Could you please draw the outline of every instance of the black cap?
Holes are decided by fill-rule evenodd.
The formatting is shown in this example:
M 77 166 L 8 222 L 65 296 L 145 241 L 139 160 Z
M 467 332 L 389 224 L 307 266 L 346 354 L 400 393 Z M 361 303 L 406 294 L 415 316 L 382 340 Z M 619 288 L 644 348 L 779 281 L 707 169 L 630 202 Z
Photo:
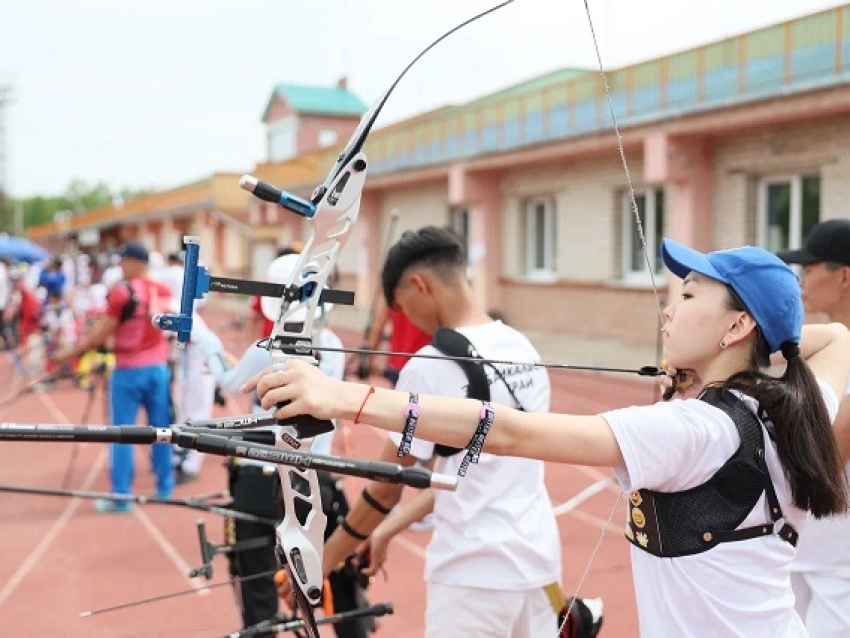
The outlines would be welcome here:
M 850 266 L 850 219 L 833 219 L 815 225 L 812 229 L 804 247 L 800 249 L 778 252 L 777 256 L 788 264 L 808 264 L 818 262 L 833 262 Z
M 149 254 L 147 249 L 141 242 L 127 242 L 118 249 L 117 253 L 121 258 L 134 259 L 146 263 L 149 261 Z

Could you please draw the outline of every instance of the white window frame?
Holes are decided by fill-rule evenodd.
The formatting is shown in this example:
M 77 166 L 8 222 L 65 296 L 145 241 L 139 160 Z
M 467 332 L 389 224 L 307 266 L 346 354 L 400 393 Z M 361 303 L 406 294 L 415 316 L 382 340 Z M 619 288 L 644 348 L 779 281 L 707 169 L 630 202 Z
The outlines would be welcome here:
M 622 192 L 620 196 L 621 220 L 621 251 L 622 257 L 621 278 L 624 283 L 638 285 L 651 285 L 653 279 L 647 269 L 646 258 L 643 253 L 644 248 L 653 260 L 660 249 L 656 244 L 656 239 L 658 219 L 655 208 L 658 192 L 664 190 L 662 186 L 635 189 L 634 194 L 636 198 L 643 196 L 646 207 L 644 213 L 643 232 L 646 242 L 645 247 L 641 244 L 640 270 L 634 270 L 631 265 L 633 261 L 632 246 L 633 236 L 638 233 L 630 192 Z M 653 264 L 657 267 L 653 275 L 656 283 L 666 281 L 666 271 L 661 264 Z M 667 198 L 665 193 L 664 202 L 667 210 Z
M 277 162 L 285 160 L 295 156 L 297 148 L 297 143 L 298 121 L 295 115 L 291 115 L 273 123 L 268 128 L 269 152 L 269 161 L 273 162 Z
M 317 142 L 319 147 L 326 147 L 331 146 L 337 143 L 339 139 L 339 135 L 337 131 L 333 129 L 324 129 L 319 132 Z
M 556 203 L 555 198 L 551 196 L 539 196 L 527 199 L 524 205 L 524 218 L 523 223 L 525 247 L 525 274 L 529 279 L 540 280 L 553 280 L 557 278 L 556 250 L 557 246 Z M 537 268 L 536 208 L 543 206 L 544 224 L 543 268 Z
M 802 229 L 803 221 L 803 193 L 802 184 L 804 179 L 819 176 L 815 173 L 801 173 L 799 174 L 784 174 L 768 176 L 760 180 L 758 187 L 758 195 L 756 233 L 756 242 L 758 246 L 770 250 L 795 250 L 800 248 L 803 243 Z M 788 238 L 789 246 L 785 247 L 769 247 L 767 218 L 768 214 L 768 188 L 773 185 L 783 185 L 784 183 L 790 185 L 790 201 Z
M 474 275 L 474 268 L 473 257 L 480 262 L 481 255 L 476 256 L 472 255 L 473 245 L 472 238 L 472 213 L 470 209 L 465 206 L 452 206 L 449 211 L 449 225 L 457 235 L 461 237 L 466 261 L 466 267 L 465 272 L 468 280 L 472 282 Z
M 449 225 L 456 234 L 462 238 L 465 255 L 469 269 L 471 266 L 471 257 L 470 253 L 471 247 L 471 214 L 468 208 L 464 206 L 452 206 L 449 210 Z

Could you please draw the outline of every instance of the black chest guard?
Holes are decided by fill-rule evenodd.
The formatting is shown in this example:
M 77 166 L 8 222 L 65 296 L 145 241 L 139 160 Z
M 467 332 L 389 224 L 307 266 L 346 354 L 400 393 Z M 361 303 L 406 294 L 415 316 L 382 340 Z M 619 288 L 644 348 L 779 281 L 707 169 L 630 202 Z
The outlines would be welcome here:
M 723 542 L 738 541 L 774 534 L 774 526 L 783 516 L 765 460 L 762 424 L 748 407 L 732 393 L 718 388 L 709 388 L 702 393 L 700 399 L 726 412 L 734 422 L 741 439 L 740 447 L 713 476 L 702 484 L 681 492 L 661 492 L 645 489 L 632 492 L 629 498 L 629 515 L 625 535 L 633 545 L 656 556 L 670 558 L 702 553 Z M 737 529 L 756 505 L 763 493 L 766 494 L 771 520 L 759 525 L 742 529 Z M 787 522 L 777 533 L 784 540 L 796 546 L 797 533 Z

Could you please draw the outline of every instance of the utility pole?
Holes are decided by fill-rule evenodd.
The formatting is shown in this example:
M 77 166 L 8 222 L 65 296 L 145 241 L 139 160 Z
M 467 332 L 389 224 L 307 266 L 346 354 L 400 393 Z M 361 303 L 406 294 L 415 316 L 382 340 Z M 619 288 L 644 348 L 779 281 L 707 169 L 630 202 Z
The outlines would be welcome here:
M 12 103 L 13 99 L 13 91 L 11 85 L 4 85 L 0 84 L 0 226 L 2 226 L 2 230 L 12 230 L 12 202 L 8 187 L 8 162 L 8 142 L 5 123 L 5 115 L 6 107 Z

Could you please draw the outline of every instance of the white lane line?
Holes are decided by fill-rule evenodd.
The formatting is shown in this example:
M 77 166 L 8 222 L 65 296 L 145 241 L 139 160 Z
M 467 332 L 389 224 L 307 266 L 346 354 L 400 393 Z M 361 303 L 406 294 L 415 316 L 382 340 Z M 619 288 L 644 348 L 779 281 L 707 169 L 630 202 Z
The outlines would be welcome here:
M 134 513 L 142 525 L 158 545 L 163 552 L 171 561 L 181 575 L 185 578 L 192 588 L 197 590 L 198 595 L 205 596 L 210 594 L 210 589 L 202 589 L 206 583 L 202 577 L 189 578 L 188 574 L 192 569 L 180 555 L 171 543 L 170 543 L 142 509 L 138 507 L 134 509 Z
M 614 477 L 608 477 L 600 480 L 585 488 L 563 503 L 553 508 L 556 517 L 572 511 L 597 494 L 607 489 L 610 483 L 614 481 Z
M 397 535 L 394 539 L 396 543 L 424 561 L 426 556 L 426 553 L 424 549 L 401 535 Z
M 151 536 L 163 552 L 172 562 L 181 574 L 197 592 L 199 595 L 206 596 L 210 594 L 209 589 L 200 589 L 206 582 L 200 577 L 193 579 L 188 578 L 188 573 L 192 568 L 186 563 L 173 546 L 164 536 L 141 508 L 135 507 L 134 513 L 142 525 Z M 53 415 L 66 423 L 70 422 L 48 395 L 40 394 L 39 396 Z
M 622 527 L 612 522 L 609 524 L 607 520 L 588 514 L 581 510 L 573 510 L 568 514 L 586 523 L 594 526 L 609 533 L 615 533 L 621 535 L 625 533 L 625 529 Z
M 55 537 L 64 527 L 79 507 L 81 499 L 72 499 L 68 506 L 40 544 L 36 548 L 23 566 L 19 569 L 0 594 L 0 606 L 17 587 L 26 575 L 37 563 Z M 144 512 L 138 507 L 133 510 L 142 525 L 193 588 L 202 596 L 210 595 L 209 589 L 200 589 L 205 582 L 199 577 L 191 580 L 187 575 L 191 568 L 182 558 L 174 547 L 167 540 Z M 98 457 L 80 489 L 85 491 L 90 489 L 96 479 L 99 472 L 104 468 L 108 452 L 104 450 Z M 62 423 L 70 423 L 69 419 L 59 408 L 49 395 L 45 394 L 37 395 L 53 417 Z
M 0 608 L 8 600 L 31 570 L 38 564 L 53 542 L 79 508 L 83 499 L 72 498 L 59 517 L 39 543 L 27 557 L 24 562 L 12 576 L 0 592 Z M 105 450 L 98 455 L 80 489 L 84 491 L 90 490 L 96 479 L 106 464 L 107 454 Z
M 572 468 L 577 470 L 583 474 L 597 481 L 602 481 L 609 478 L 613 479 L 606 484 L 606 489 L 614 494 L 620 494 L 622 491 L 614 476 L 613 477 L 610 470 L 602 471 L 594 467 L 586 466 L 571 466 Z
M 61 424 L 71 424 L 72 422 L 64 412 L 60 409 L 49 395 L 43 392 L 39 392 L 36 396 L 40 399 L 42 403 L 48 410 L 56 421 Z

